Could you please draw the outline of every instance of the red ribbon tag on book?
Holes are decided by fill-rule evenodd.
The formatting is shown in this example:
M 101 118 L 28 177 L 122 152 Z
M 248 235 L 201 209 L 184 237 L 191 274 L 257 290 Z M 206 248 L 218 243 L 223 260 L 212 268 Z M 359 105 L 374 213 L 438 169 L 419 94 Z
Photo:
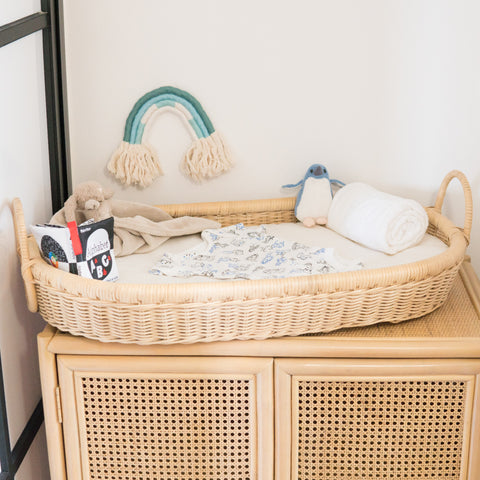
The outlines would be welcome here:
M 75 255 L 79 255 L 82 254 L 82 247 L 79 236 L 78 231 L 77 225 L 75 221 L 72 221 L 67 223 L 67 225 L 69 229 L 73 248 Z

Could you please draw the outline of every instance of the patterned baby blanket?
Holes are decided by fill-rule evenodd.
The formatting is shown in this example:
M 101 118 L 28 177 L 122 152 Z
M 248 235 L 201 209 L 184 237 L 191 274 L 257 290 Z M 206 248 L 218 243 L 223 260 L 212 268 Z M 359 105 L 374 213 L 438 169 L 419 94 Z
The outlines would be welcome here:
M 204 276 L 223 280 L 242 279 L 270 279 L 348 271 L 362 269 L 363 265 L 358 262 L 348 262 L 338 257 L 332 249 L 308 247 L 300 243 L 284 240 L 268 232 L 266 226 L 245 227 L 242 223 L 228 227 L 202 231 L 203 243 L 180 254 L 165 254 L 150 272 L 155 274 L 178 277 Z

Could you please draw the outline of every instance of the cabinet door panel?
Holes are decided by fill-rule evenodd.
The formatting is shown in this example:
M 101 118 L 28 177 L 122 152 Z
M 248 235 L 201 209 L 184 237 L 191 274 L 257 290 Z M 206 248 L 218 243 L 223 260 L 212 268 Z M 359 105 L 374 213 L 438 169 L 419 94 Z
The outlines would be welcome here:
M 323 480 L 327 479 L 376 480 L 466 480 L 470 468 L 475 469 L 476 458 L 470 458 L 472 432 L 478 437 L 478 414 L 474 415 L 475 391 L 480 365 L 478 361 L 341 360 L 284 359 L 275 361 L 276 395 L 276 479 Z
M 124 357 L 93 357 L 60 355 L 58 365 L 63 414 L 68 480 L 111 480 L 134 479 L 138 480 L 225 479 L 240 480 L 273 478 L 273 360 L 260 358 Z

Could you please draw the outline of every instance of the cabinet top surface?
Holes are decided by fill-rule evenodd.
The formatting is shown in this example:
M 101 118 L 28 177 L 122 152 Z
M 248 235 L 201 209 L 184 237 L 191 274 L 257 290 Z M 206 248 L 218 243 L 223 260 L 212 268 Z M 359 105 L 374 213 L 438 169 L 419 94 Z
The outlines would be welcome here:
M 110 355 L 117 355 L 230 356 L 309 357 L 426 357 L 480 357 L 480 283 L 470 263 L 466 262 L 462 267 L 447 300 L 444 305 L 428 315 L 396 324 L 383 323 L 365 327 L 344 329 L 332 332 L 298 337 L 286 337 L 263 340 L 237 341 L 170 345 L 152 345 L 144 346 L 128 344 L 104 343 L 60 332 L 48 326 L 40 336 L 49 341 L 48 351 L 58 354 Z

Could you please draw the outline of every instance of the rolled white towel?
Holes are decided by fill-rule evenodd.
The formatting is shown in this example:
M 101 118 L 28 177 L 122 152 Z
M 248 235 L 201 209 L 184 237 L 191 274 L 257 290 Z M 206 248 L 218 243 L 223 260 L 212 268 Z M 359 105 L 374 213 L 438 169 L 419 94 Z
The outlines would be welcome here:
M 423 207 L 417 201 L 403 198 L 379 191 L 364 183 L 356 182 L 348 184 L 337 192 L 333 199 L 328 215 L 328 227 L 340 234 L 367 247 L 390 254 L 394 254 L 409 247 L 413 246 L 421 241 L 428 227 L 428 217 Z

